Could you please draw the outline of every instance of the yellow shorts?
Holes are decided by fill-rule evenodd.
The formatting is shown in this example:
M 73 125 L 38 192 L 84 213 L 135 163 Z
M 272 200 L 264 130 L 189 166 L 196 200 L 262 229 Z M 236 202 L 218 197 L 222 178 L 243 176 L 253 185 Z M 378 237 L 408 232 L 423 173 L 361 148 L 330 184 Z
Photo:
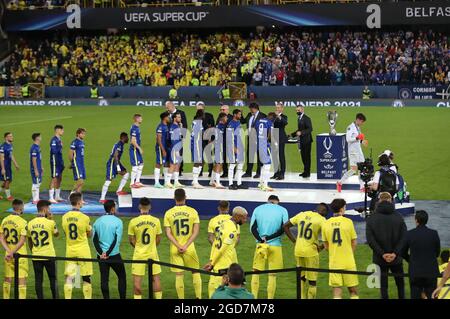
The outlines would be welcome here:
M 273 246 L 266 244 L 257 244 L 255 251 L 253 263 L 253 269 L 260 270 L 260 271 L 265 270 L 266 262 L 267 261 L 269 270 L 274 269 L 283 269 L 283 263 L 282 246 Z
M 133 263 L 132 266 L 132 275 L 141 276 L 145 276 L 146 272 L 147 264 L 139 263 Z M 133 260 L 143 260 L 152 259 L 158 261 L 159 261 L 159 257 L 158 254 L 153 254 L 145 258 L 142 258 L 137 256 L 133 256 Z M 153 275 L 158 275 L 162 272 L 161 267 L 159 264 L 153 264 L 152 271 L 153 271 Z
M 65 275 L 71 277 L 75 277 L 77 274 L 79 268 L 80 277 L 81 276 L 89 276 L 93 275 L 93 267 L 92 262 L 72 261 L 66 261 L 65 264 Z M 91 255 L 89 250 L 89 252 L 78 253 L 68 252 L 65 257 L 72 258 L 83 258 L 92 259 Z
M 354 287 L 358 286 L 359 282 L 358 279 L 358 275 L 346 274 L 330 273 L 329 276 L 329 286 L 334 287 Z M 343 270 L 352 271 L 357 271 L 356 267 L 350 267 L 346 269 Z
M 312 257 L 295 257 L 296 259 L 296 263 L 297 267 L 315 268 L 319 268 L 319 255 Z M 307 281 L 317 281 L 318 273 L 313 271 L 302 271 L 302 276 L 305 276 Z
M 450 284 L 446 284 L 441 290 L 440 295 L 439 293 L 438 299 L 445 299 L 449 300 L 450 298 Z
M 24 258 L 20 258 L 19 261 L 19 278 L 27 278 L 28 276 L 28 270 L 29 268 L 28 259 Z M 7 278 L 14 278 L 14 259 L 10 259 L 12 260 L 8 262 L 5 260 L 5 265 L 4 276 Z
M 199 269 L 200 267 L 199 259 L 196 251 L 195 246 L 191 245 L 189 247 L 185 253 L 181 254 L 179 253 L 177 248 L 175 246 L 171 245 L 170 250 L 170 263 L 176 265 L 188 267 L 196 269 Z M 174 272 L 179 273 L 177 272 L 182 272 L 185 270 L 175 268 L 171 268 L 171 271 Z

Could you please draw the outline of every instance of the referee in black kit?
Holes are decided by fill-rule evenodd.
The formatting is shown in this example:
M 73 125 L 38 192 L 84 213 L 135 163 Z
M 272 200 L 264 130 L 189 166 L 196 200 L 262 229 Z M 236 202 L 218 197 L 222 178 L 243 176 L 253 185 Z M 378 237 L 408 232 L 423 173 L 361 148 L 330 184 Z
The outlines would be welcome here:
M 101 260 L 99 264 L 101 276 L 101 288 L 104 299 L 109 299 L 109 276 L 110 269 L 111 267 L 118 277 L 118 287 L 120 299 L 126 299 L 126 274 L 124 265 L 121 261 L 122 260 L 119 249 L 122 237 L 123 229 L 123 222 L 119 218 L 115 216 L 116 212 L 116 205 L 114 201 L 108 200 L 104 205 L 104 207 L 106 214 L 96 220 L 93 226 L 94 233 L 93 238 L 94 245 L 97 252 L 97 258 Z M 114 263 L 101 261 L 114 261 L 119 261 Z

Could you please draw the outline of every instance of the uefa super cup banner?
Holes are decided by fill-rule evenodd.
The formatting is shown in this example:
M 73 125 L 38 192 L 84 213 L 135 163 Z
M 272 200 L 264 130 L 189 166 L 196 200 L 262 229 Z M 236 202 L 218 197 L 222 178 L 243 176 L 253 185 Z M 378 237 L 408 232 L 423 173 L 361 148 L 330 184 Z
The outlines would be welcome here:
M 128 29 L 200 28 L 274 26 L 364 26 L 370 29 L 376 29 L 389 25 L 438 24 L 447 25 L 450 17 L 450 1 L 437 1 L 398 2 L 328 3 L 313 3 L 282 5 L 215 6 L 158 7 L 116 8 L 82 8 L 75 4 L 68 5 L 66 9 L 40 10 L 22 10 L 6 11 L 3 24 L 5 30 L 9 32 L 60 29 L 75 29 L 104 30 L 109 28 Z
M 317 152 L 316 150 L 317 160 L 317 179 L 340 179 L 347 169 L 348 165 L 348 148 L 346 140 L 346 135 L 343 133 L 339 133 L 334 135 L 328 134 L 318 134 L 316 137 Z

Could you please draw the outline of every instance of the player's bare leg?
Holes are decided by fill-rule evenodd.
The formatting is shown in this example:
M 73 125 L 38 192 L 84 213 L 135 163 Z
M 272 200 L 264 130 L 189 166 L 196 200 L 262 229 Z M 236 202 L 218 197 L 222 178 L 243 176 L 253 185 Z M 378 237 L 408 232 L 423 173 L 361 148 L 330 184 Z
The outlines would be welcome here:
M 357 293 L 357 288 L 356 286 L 354 287 L 348 287 L 348 290 L 350 294 L 350 299 L 359 299 L 358 292 Z
M 78 192 L 80 193 L 82 192 L 82 188 L 84 184 L 84 180 L 82 179 L 78 179 L 75 184 L 73 188 L 72 193 L 74 192 Z
M 342 299 L 342 288 L 340 287 L 333 287 L 333 299 Z
M 162 292 L 160 276 L 158 275 L 154 275 L 153 278 L 153 291 L 155 299 L 162 299 Z
M 142 286 L 141 288 L 142 280 L 142 276 L 133 275 L 134 289 L 134 299 L 142 299 Z
M 4 191 L 4 187 L 5 183 L 3 182 L 0 187 L 0 200 L 4 199 L 3 198 L 1 195 Z

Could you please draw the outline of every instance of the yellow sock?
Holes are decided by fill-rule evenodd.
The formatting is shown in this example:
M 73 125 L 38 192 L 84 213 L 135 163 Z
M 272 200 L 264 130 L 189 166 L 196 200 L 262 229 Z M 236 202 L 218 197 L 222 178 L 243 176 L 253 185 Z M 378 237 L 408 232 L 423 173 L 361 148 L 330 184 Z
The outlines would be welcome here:
M 92 287 L 91 283 L 84 282 L 83 285 L 83 294 L 85 299 L 92 299 Z
M 177 274 L 176 278 L 175 283 L 178 299 L 184 299 L 184 276 L 178 276 Z
M 154 295 L 155 299 L 162 299 L 162 291 L 157 291 L 159 292 L 154 292 Z
M 259 287 L 259 275 L 253 275 L 251 281 L 251 291 L 255 299 L 259 298 L 258 297 Z
M 72 291 L 73 287 L 72 284 L 67 284 L 67 282 L 64 286 L 64 293 L 65 299 L 71 299 L 72 297 Z
M 25 285 L 19 285 L 19 289 L 18 287 L 19 293 L 19 299 L 26 299 L 27 286 Z
M 316 299 L 317 291 L 317 287 L 315 286 L 309 285 L 308 290 L 308 291 L 307 295 L 308 299 Z
M 3 299 L 10 299 L 10 293 L 11 287 L 11 283 L 7 282 L 4 282 L 3 285 Z
M 142 295 L 138 295 L 134 294 L 134 299 L 142 299 Z
M 267 291 L 267 295 L 268 299 L 274 299 L 275 295 L 276 287 L 276 275 L 273 275 L 269 274 L 268 278 Z
M 352 295 L 351 294 L 350 299 L 359 299 L 359 296 L 357 295 Z
M 306 299 L 306 282 L 304 280 L 300 280 L 301 294 L 302 294 L 301 298 L 304 299 Z
M 201 299 L 202 297 L 202 284 L 201 275 L 198 273 L 196 273 L 192 275 L 195 295 L 197 299 Z

